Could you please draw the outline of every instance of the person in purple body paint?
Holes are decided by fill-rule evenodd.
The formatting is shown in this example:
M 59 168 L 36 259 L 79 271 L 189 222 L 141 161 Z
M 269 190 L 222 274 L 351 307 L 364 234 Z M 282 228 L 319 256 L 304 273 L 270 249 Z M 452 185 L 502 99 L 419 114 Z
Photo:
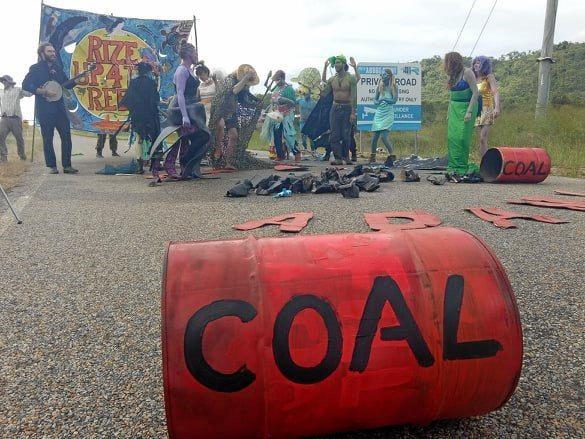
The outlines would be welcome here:
M 168 119 L 171 124 L 182 126 L 180 139 L 171 149 L 167 155 L 164 166 L 168 175 L 173 178 L 182 178 L 201 177 L 200 163 L 207 151 L 210 135 L 206 125 L 205 107 L 199 102 L 198 91 L 200 82 L 191 69 L 198 61 L 197 51 L 193 45 L 188 43 L 183 43 L 179 52 L 182 62 L 176 70 L 173 81 L 177 93 L 169 105 L 168 112 Z M 175 162 L 178 155 L 182 173 L 179 176 L 175 168 Z

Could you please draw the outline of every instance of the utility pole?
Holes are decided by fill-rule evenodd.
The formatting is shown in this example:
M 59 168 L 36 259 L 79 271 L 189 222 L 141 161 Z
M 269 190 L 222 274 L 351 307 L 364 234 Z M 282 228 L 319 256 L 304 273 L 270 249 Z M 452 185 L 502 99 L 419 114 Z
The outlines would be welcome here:
M 536 117 L 541 117 L 545 115 L 548 102 L 550 83 L 550 79 L 551 65 L 555 62 L 552 58 L 556 17 L 558 4 L 558 0 L 547 0 L 547 4 L 544 31 L 543 42 L 540 57 L 538 58 L 539 66 L 538 91 L 536 110 Z

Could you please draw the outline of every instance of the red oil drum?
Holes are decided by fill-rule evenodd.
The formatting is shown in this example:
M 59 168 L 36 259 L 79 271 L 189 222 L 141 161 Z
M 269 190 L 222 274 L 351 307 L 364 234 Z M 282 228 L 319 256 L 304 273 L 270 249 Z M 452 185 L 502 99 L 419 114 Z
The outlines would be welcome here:
M 517 307 L 507 276 L 492 251 L 481 240 L 467 232 L 451 228 L 433 228 L 392 233 L 352 234 L 198 242 L 169 244 L 162 292 L 162 335 L 164 387 L 168 430 L 171 438 L 240 438 L 299 437 L 409 423 L 425 424 L 438 419 L 478 416 L 500 408 L 517 386 L 522 362 L 522 333 Z
M 546 150 L 541 148 L 494 147 L 489 149 L 483 157 L 480 166 L 480 172 L 485 182 L 495 182 L 502 183 L 506 182 L 519 183 L 539 183 L 545 180 L 549 175 L 551 168 L 551 160 Z

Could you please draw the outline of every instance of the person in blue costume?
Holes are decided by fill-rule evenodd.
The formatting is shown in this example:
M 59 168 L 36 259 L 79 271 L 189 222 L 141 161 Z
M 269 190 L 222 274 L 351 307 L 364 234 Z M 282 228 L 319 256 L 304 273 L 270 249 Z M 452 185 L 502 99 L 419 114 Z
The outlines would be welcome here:
M 385 69 L 381 75 L 381 79 L 377 88 L 374 102 L 377 106 L 371 130 L 373 133 L 371 147 L 370 163 L 375 163 L 377 146 L 380 136 L 390 156 L 393 151 L 393 147 L 388 137 L 394 121 L 394 104 L 397 102 L 398 92 L 393 73 L 390 69 Z

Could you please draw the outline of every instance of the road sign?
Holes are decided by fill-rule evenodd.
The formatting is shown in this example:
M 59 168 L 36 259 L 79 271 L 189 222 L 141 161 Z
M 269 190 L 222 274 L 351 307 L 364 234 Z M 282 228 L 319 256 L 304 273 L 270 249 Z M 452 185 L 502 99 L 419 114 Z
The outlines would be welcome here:
M 380 76 L 384 69 L 390 68 L 395 76 L 396 83 L 398 90 L 398 100 L 394 107 L 395 112 L 394 123 L 391 131 L 417 131 L 421 130 L 422 117 L 421 96 L 422 80 L 420 63 L 359 63 L 358 68 L 361 77 L 357 87 L 357 123 L 359 131 L 370 131 L 376 108 L 374 101 L 377 87 L 381 78 Z

